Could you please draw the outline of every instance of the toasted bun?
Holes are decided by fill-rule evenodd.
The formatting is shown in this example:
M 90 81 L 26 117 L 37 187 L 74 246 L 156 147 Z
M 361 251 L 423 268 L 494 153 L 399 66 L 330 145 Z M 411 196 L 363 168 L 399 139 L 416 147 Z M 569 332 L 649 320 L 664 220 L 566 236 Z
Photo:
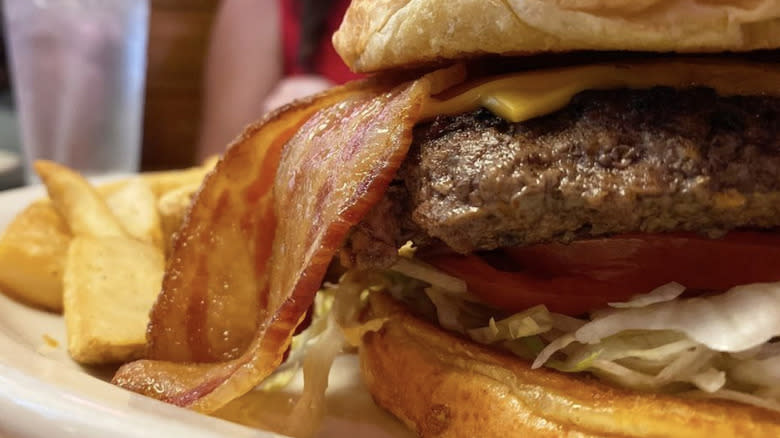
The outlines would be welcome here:
M 351 69 L 362 73 L 445 60 L 468 58 L 485 54 L 509 55 L 580 50 L 602 50 L 666 52 L 711 52 L 732 51 L 739 52 L 780 47 L 780 0 L 380 0 L 353 0 L 333 41 L 335 48 Z
M 560 373 L 546 369 L 531 370 L 528 364 L 513 356 L 500 353 L 451 335 L 412 316 L 388 297 L 374 294 L 372 298 L 370 318 L 388 318 L 380 331 L 365 333 L 360 350 L 361 367 L 364 379 L 375 400 L 423 437 L 506 437 L 511 430 L 511 436 L 545 437 L 549 436 L 694 437 L 780 437 L 780 415 L 750 406 L 725 402 L 687 399 L 666 395 L 633 392 L 617 389 L 586 377 Z

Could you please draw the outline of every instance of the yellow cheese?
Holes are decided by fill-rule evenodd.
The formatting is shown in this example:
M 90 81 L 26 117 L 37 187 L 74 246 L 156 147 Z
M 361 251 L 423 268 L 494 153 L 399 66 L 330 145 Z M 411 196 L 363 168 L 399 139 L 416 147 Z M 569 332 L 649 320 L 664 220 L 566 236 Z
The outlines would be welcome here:
M 780 67 L 774 65 L 706 60 L 659 61 L 618 64 L 581 66 L 549 70 L 528 71 L 498 77 L 479 83 L 449 98 L 442 100 L 431 98 L 424 107 L 424 119 L 439 115 L 452 115 L 484 107 L 500 117 L 513 122 L 519 122 L 554 112 L 568 104 L 572 97 L 582 91 L 594 89 L 632 88 L 637 89 L 665 86 L 679 88 L 698 86 L 712 88 L 722 95 L 780 95 Z

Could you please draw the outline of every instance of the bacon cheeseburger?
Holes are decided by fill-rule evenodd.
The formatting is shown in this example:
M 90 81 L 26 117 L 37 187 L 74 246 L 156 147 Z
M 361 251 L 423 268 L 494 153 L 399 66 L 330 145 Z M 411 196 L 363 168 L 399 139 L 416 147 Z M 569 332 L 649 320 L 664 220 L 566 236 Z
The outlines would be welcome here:
M 283 108 L 238 137 L 202 187 L 181 230 L 150 322 L 148 359 L 123 366 L 113 381 L 123 387 L 204 412 L 213 412 L 263 381 L 281 364 L 330 267 L 341 265 L 343 274 L 317 296 L 334 296 L 333 317 L 317 314 L 308 331 L 338 321 L 359 348 L 363 376 L 376 401 L 422 436 L 780 437 L 780 137 L 778 129 L 780 110 L 780 4 L 775 0 L 759 1 L 373 1 L 354 0 L 333 43 L 353 70 L 379 74 Z M 323 341 L 309 351 L 326 369 L 332 357 Z M 293 341 L 292 360 L 301 348 Z

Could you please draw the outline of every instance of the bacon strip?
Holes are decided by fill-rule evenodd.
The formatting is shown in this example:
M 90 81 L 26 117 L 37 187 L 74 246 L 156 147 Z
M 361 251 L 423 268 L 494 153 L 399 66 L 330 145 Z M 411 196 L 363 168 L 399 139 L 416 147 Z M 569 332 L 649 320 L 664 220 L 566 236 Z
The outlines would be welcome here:
M 320 286 L 328 265 L 349 231 L 382 196 L 409 148 L 413 126 L 435 81 L 425 78 L 388 90 L 377 83 L 366 82 L 327 93 L 313 102 L 295 105 L 252 128 L 234 144 L 204 184 L 180 233 L 149 328 L 149 359 L 123 365 L 114 378 L 114 383 L 128 389 L 201 412 L 211 412 L 253 388 L 278 366 L 294 332 Z
M 311 102 L 303 103 L 271 116 L 264 123 L 250 127 L 228 150 L 211 175 L 206 178 L 178 234 L 163 282 L 162 292 L 150 316 L 147 358 L 179 362 L 214 362 L 234 359 L 246 350 L 267 310 L 263 302 L 268 284 L 268 267 L 275 230 L 272 189 L 283 146 L 313 113 L 344 98 L 352 90 L 340 89 Z

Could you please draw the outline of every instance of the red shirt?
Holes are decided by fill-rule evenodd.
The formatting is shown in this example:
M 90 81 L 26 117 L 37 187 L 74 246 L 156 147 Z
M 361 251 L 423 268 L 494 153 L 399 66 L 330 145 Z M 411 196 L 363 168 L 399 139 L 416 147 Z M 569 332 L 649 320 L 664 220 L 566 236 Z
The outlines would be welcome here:
M 339 26 L 345 12 L 351 0 L 335 0 L 326 21 L 326 25 L 316 53 L 313 60 L 313 71 L 306 71 L 298 62 L 297 56 L 300 37 L 300 24 L 298 6 L 294 0 L 280 0 L 283 50 L 284 75 L 289 76 L 300 74 L 318 74 L 337 84 L 341 84 L 360 77 L 360 75 L 351 72 L 338 55 L 333 47 L 331 40 L 333 34 Z

